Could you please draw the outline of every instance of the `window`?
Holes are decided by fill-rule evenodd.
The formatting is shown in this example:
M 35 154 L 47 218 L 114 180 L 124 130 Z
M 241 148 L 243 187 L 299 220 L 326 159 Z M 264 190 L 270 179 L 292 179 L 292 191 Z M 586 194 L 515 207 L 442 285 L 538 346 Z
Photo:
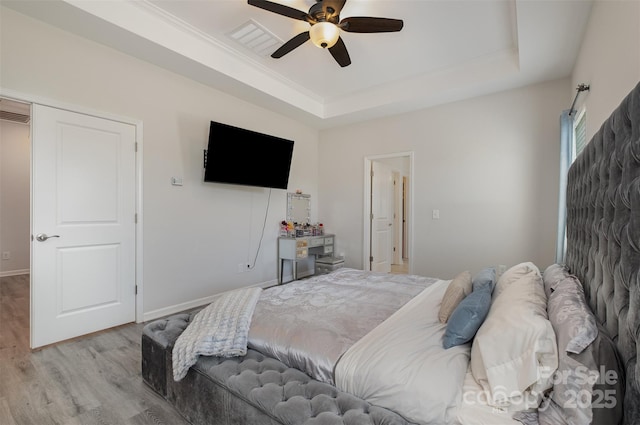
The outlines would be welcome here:
M 577 114 L 573 120 L 572 157 L 571 161 L 572 163 L 575 159 L 582 151 L 588 142 L 586 136 L 586 109 L 582 108 Z
M 587 143 L 586 134 L 586 110 L 583 106 L 576 114 L 569 110 L 563 111 L 560 118 L 560 173 L 559 184 L 560 190 L 559 194 L 558 215 L 558 222 L 556 246 L 556 263 L 563 263 L 564 261 L 566 246 L 566 194 L 568 169 L 585 147 Z

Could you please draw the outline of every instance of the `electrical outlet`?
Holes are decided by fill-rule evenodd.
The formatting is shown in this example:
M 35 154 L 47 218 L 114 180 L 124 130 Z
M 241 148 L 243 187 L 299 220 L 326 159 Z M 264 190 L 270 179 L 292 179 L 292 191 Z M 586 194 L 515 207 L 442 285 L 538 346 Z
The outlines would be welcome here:
M 4 251 L 6 252 L 2 252 L 2 260 L 9 260 L 11 257 L 11 253 L 8 251 Z

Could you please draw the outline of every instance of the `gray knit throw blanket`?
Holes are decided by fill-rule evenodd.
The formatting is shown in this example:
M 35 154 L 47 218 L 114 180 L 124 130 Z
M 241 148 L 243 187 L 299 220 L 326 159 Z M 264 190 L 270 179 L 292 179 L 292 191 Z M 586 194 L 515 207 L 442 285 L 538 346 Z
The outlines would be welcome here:
M 249 329 L 254 310 L 261 293 L 262 289 L 253 287 L 235 290 L 221 294 L 208 306 L 196 314 L 191 322 L 177 340 L 174 346 L 172 359 L 174 380 L 179 381 L 185 377 L 190 367 L 197 362 L 199 356 L 204 355 L 226 357 L 242 356 L 246 354 Z

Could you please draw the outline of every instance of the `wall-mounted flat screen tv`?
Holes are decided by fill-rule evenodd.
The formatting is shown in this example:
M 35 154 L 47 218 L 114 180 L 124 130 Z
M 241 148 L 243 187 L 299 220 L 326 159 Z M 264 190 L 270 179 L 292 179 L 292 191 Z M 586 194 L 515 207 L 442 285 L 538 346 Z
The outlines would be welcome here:
M 287 189 L 294 142 L 289 140 L 217 122 L 211 121 L 205 165 L 204 182 L 212 182 L 283 189 Z

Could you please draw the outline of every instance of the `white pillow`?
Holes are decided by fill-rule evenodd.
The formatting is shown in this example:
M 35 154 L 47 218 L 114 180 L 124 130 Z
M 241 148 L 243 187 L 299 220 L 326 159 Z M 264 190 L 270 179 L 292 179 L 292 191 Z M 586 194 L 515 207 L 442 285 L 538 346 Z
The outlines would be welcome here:
M 502 274 L 498 280 L 493 292 L 494 301 L 501 292 L 514 282 L 523 277 L 529 275 L 540 275 L 540 272 L 537 266 L 531 262 L 524 262 L 513 266 Z
M 487 393 L 490 405 L 516 411 L 538 407 L 545 391 L 553 386 L 553 375 L 558 366 L 557 343 L 553 328 L 547 317 L 546 298 L 540 274 L 527 272 L 518 279 L 511 281 L 494 301 L 487 317 L 475 336 L 471 352 L 471 369 L 474 377 Z

